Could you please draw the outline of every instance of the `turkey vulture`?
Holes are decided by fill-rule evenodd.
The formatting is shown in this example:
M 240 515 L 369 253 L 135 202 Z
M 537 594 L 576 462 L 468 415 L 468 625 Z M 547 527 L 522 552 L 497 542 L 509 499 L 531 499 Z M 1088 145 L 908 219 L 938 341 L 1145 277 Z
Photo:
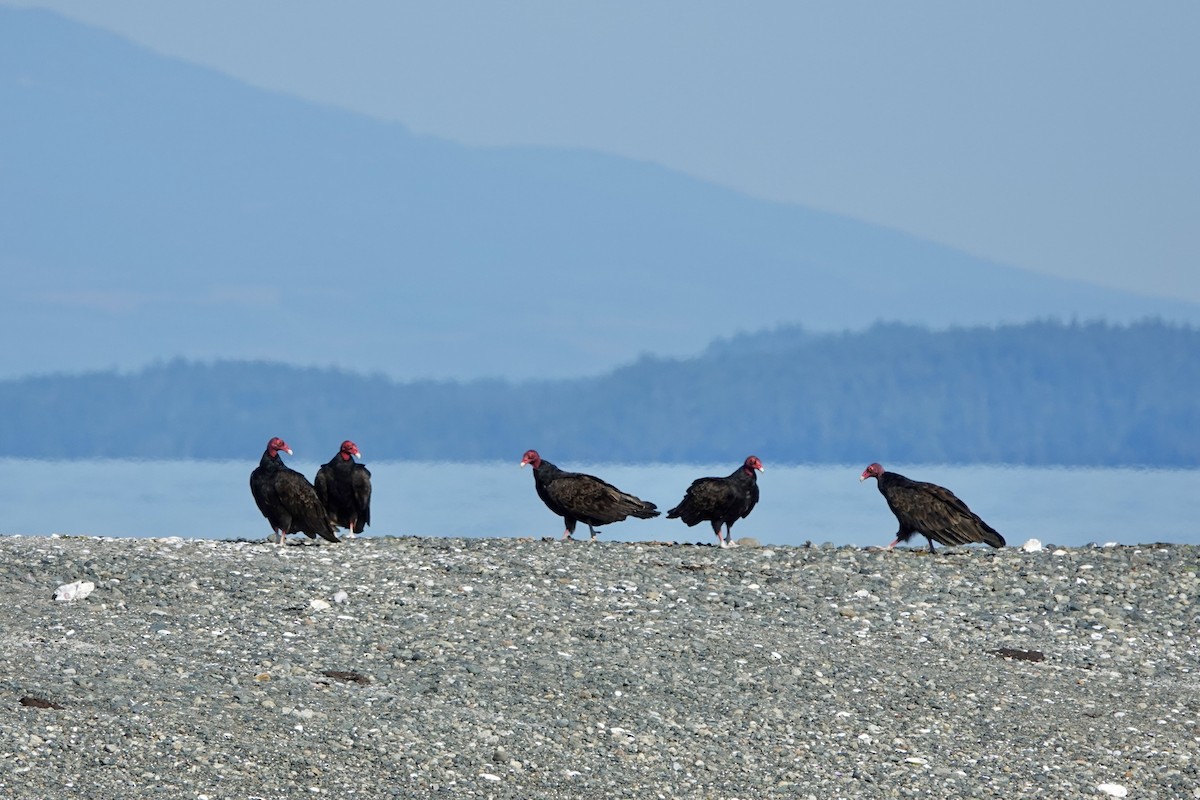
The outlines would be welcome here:
M 593 541 L 598 533 L 594 527 L 624 520 L 629 516 L 646 519 L 660 515 L 655 505 L 624 492 L 594 476 L 563 471 L 550 462 L 545 460 L 534 450 L 527 450 L 519 466 L 532 465 L 537 494 L 552 512 L 563 517 L 565 522 L 564 539 L 571 539 L 577 523 L 582 520 L 588 527 Z
M 318 535 L 332 542 L 339 542 L 334 525 L 329 519 L 313 487 L 302 474 L 285 466 L 279 456 L 280 451 L 291 455 L 292 451 L 282 439 L 275 437 L 270 440 L 257 468 L 251 472 L 250 487 L 257 506 L 279 537 L 278 541 L 282 546 L 286 534 L 302 532 L 312 538 Z
M 690 527 L 706 520 L 710 522 L 721 548 L 736 546 L 731 537 L 731 526 L 739 519 L 747 517 L 758 502 L 759 496 L 756 471 L 763 471 L 764 467 L 759 458 L 753 455 L 746 458 L 744 464 L 728 477 L 708 477 L 696 479 L 687 490 L 682 501 L 666 514 L 669 519 L 679 518 Z M 722 524 L 725 528 L 725 537 L 722 539 Z
M 889 550 L 902 541 L 906 542 L 917 531 L 927 537 L 930 553 L 934 552 L 934 542 L 949 546 L 980 542 L 999 548 L 1005 545 L 1005 539 L 948 489 L 931 483 L 914 481 L 900 474 L 888 472 L 878 463 L 871 463 L 862 474 L 859 481 L 872 477 L 877 478 L 877 485 L 900 524 L 896 539 L 888 546 Z
M 365 527 L 370 524 L 371 473 L 365 466 L 354 461 L 354 457 L 362 457 L 355 442 L 347 440 L 341 444 L 339 452 L 328 462 L 320 467 L 315 477 L 314 485 L 317 496 L 334 524 L 350 530 L 356 534 L 362 533 Z

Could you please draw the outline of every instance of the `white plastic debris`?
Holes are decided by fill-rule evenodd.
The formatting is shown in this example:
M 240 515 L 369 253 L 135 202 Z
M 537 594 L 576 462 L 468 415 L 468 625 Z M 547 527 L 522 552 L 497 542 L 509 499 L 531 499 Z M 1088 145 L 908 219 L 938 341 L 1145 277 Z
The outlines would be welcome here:
M 1123 798 L 1128 795 L 1128 789 L 1121 785 L 1113 783 L 1103 783 L 1096 786 L 1097 790 L 1109 796 L 1114 797 Z
M 1028 553 L 1039 552 L 1043 550 L 1043 546 L 1039 539 L 1031 538 L 1022 545 L 1020 549 L 1023 551 Z
M 345 604 L 348 600 L 348 594 L 345 590 L 340 590 L 334 594 L 333 599 L 334 603 L 341 604 Z
M 332 607 L 330 603 L 322 599 L 317 598 L 310 600 L 309 607 L 314 611 L 319 612 L 327 610 Z
M 71 583 L 61 585 L 55 590 L 54 599 L 61 602 L 70 602 L 79 599 L 84 599 L 93 592 L 95 588 L 95 583 L 88 581 L 78 580 Z

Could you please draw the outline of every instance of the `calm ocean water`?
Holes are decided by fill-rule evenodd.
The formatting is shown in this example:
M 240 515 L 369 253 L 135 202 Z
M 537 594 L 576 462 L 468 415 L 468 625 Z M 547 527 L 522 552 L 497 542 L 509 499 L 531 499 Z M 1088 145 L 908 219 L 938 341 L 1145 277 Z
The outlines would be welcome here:
M 264 538 L 271 532 L 249 494 L 248 475 L 257 462 L 139 461 L 35 461 L 0 458 L 0 534 L 211 538 Z M 1033 536 L 1044 542 L 1075 546 L 1092 542 L 1132 544 L 1155 542 L 1200 543 L 1200 493 L 1197 489 L 1198 470 L 1030 468 L 896 464 L 886 466 L 914 478 L 948 486 L 1016 546 Z M 369 462 L 375 487 L 370 535 L 465 536 L 560 536 L 561 524 L 536 498 L 530 469 L 518 469 L 516 457 L 512 463 Z M 735 538 L 753 537 L 765 544 L 799 545 L 805 542 L 886 546 L 896 525 L 873 481 L 861 483 L 857 479 L 865 465 L 772 466 L 758 478 L 763 499 L 750 517 L 734 526 Z M 564 468 L 591 472 L 666 509 L 674 506 L 694 477 L 729 474 L 732 465 L 621 465 L 563 464 Z M 689 529 L 677 520 L 629 520 L 600 529 L 604 540 L 716 541 L 707 524 Z M 312 478 L 319 464 L 291 459 L 288 464 Z

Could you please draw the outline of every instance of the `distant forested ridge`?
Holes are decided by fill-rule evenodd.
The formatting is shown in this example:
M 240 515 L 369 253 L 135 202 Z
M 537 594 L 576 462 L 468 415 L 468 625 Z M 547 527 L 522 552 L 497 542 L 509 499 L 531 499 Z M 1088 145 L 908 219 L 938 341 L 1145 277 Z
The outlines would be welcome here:
M 1047 322 L 939 331 L 884 323 L 861 332 L 818 335 L 793 326 L 716 341 L 699 357 L 679 361 L 648 357 L 599 377 L 556 381 L 395 382 L 383 377 L 273 363 L 172 361 L 129 374 L 113 372 L 29 377 L 0 382 L 0 455 L 40 458 L 257 458 L 269 436 L 283 436 L 304 460 L 326 460 L 344 438 L 354 438 L 370 459 L 516 460 L 529 447 L 565 464 L 595 461 L 736 463 L 753 452 L 769 463 L 972 462 L 1036 465 L 1111 465 L 1200 466 L 1200 329 L 1152 321 L 1128 325 Z

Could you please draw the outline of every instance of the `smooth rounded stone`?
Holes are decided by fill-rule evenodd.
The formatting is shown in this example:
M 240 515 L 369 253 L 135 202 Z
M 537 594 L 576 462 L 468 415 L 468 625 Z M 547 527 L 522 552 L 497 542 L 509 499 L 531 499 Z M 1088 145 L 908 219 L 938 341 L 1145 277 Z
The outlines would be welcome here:
M 829 546 L 744 548 L 490 539 L 366 538 L 335 546 L 265 545 L 210 541 L 0 537 L 0 578 L 11 590 L 0 615 L 0 669 L 14 712 L 0 717 L 0 731 L 10 743 L 0 793 L 56 797 L 64 786 L 88 786 L 96 796 L 126 796 L 132 779 L 186 796 L 423 796 L 438 794 L 503 798 L 649 796 L 1092 796 L 1100 784 L 1120 784 L 1133 796 L 1189 796 L 1200 760 L 1191 637 L 1199 621 L 1196 546 L 963 550 L 942 554 Z M 77 579 L 95 582 L 93 594 L 71 603 L 53 602 L 54 587 Z M 21 705 L 21 697 L 46 699 L 62 709 Z M 1040 661 L 996 654 L 1040 652 Z M 332 606 L 314 614 L 314 598 Z

